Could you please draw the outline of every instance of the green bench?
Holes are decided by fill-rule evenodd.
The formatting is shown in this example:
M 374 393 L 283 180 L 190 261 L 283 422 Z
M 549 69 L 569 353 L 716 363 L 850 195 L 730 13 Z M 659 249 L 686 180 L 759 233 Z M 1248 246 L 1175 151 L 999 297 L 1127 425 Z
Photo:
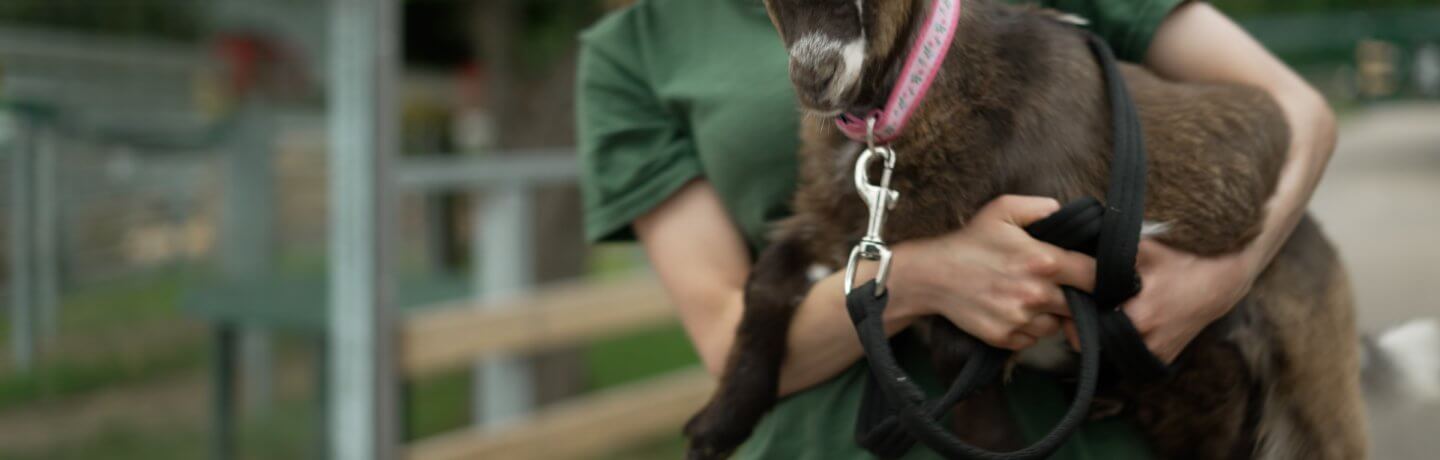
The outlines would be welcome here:
M 320 360 L 314 367 L 317 388 L 325 388 L 328 362 L 326 334 L 328 323 L 328 278 L 318 275 L 250 279 L 214 283 L 186 290 L 181 296 L 181 305 L 186 312 L 211 324 L 213 333 L 212 374 L 214 381 L 213 416 L 213 457 L 222 460 L 235 459 L 237 358 L 239 332 L 245 328 L 261 328 L 314 338 Z M 396 304 L 404 315 L 469 299 L 473 293 L 469 277 L 446 275 L 402 280 L 396 287 Z M 317 423 L 325 427 L 326 399 L 323 395 L 315 399 L 321 406 Z M 317 454 L 324 454 L 323 436 L 317 447 Z

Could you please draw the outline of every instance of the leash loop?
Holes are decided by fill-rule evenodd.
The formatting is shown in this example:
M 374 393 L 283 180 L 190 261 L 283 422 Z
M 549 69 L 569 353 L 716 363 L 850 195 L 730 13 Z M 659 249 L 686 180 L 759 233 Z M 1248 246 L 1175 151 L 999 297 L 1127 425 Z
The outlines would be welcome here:
M 892 253 L 881 236 L 888 211 L 894 208 L 899 199 L 899 193 L 890 187 L 893 172 L 896 162 L 896 153 L 887 146 L 876 147 L 874 132 L 876 118 L 872 117 L 867 120 L 866 150 L 857 158 L 854 175 L 856 189 L 870 212 L 865 234 L 852 250 L 846 265 L 844 292 L 848 296 L 855 286 L 858 264 L 861 259 L 880 262 L 875 279 L 876 286 L 875 293 L 877 297 L 884 294 L 891 267 Z M 878 185 L 871 183 L 869 172 L 871 165 L 878 161 L 882 162 L 882 171 Z

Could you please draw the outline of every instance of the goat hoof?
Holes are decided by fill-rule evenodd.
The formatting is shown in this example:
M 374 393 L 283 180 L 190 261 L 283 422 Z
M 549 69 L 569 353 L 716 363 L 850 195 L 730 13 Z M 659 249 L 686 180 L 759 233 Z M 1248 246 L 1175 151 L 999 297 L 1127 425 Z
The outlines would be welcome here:
M 714 405 L 708 405 L 689 420 L 684 427 L 684 433 L 689 440 L 686 458 L 690 460 L 720 460 L 728 457 L 750 434 L 748 430 L 731 421 L 723 411 L 714 409 Z

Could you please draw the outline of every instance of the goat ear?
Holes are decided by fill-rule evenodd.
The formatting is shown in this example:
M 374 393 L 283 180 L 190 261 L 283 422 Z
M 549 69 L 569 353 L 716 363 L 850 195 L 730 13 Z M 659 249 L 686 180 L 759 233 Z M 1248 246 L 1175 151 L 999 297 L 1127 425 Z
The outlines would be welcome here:
M 778 9 L 774 4 L 774 0 L 764 0 L 763 3 L 772 24 L 779 35 L 783 43 L 785 39 L 784 30 L 779 17 Z

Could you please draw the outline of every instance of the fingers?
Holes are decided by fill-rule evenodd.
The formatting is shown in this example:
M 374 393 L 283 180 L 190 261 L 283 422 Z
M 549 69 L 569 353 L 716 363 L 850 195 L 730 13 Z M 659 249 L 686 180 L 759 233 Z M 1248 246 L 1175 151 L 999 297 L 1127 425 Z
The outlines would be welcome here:
M 1041 338 L 1048 337 L 1057 333 L 1061 330 L 1062 324 L 1062 319 L 1054 315 L 1047 314 L 1043 314 L 1037 316 L 1028 323 L 1021 327 L 1018 332 L 1034 338 Z
M 1017 326 L 1030 322 L 1039 314 L 1050 314 L 1068 317 L 1070 312 L 1060 287 L 1045 279 L 1033 277 L 1020 277 L 997 282 L 989 309 L 997 311 L 997 315 Z
M 1039 338 L 1022 331 L 1034 319 L 1034 315 L 1021 318 L 1006 318 L 1007 314 L 1019 316 L 1024 315 L 1017 310 L 990 310 L 985 313 L 977 315 L 973 314 L 952 316 L 946 317 L 963 330 L 989 345 L 998 348 L 1013 350 L 1022 350 L 1034 345 Z M 1040 327 L 1028 328 L 1043 331 L 1043 322 Z
M 1023 232 L 1006 233 L 1007 237 L 999 248 L 1008 254 L 1012 273 L 1040 277 L 1062 285 L 1072 286 L 1087 291 L 1093 290 L 1095 271 L 1095 259 L 1083 253 L 1063 249 L 1032 237 Z
M 1062 329 L 1062 319 L 1054 315 L 1043 314 L 1037 316 L 1028 323 L 1024 324 L 1015 331 L 1009 334 L 1004 341 L 993 345 L 1015 351 L 1020 351 L 1035 345 L 1040 339 L 1054 335 Z
M 1037 241 L 1037 249 L 1021 257 L 1020 270 L 1023 274 L 1044 279 L 1058 285 L 1071 286 L 1086 292 L 1093 292 L 1096 266 L 1095 259 L 1081 253 L 1063 250 Z
M 976 218 L 995 218 L 1022 227 L 1039 220 L 1061 209 L 1060 203 L 1054 198 L 1013 195 L 1004 195 L 993 200 L 980 211 Z
M 1085 292 L 1093 292 L 1095 276 L 1096 264 L 1094 259 L 1084 254 L 1057 249 L 1044 244 L 1045 248 L 1021 257 L 1017 271 L 1019 275 L 1037 279 L 1052 287 L 1050 296 L 1054 309 L 1044 310 L 1049 313 L 1059 314 L 1063 316 L 1070 316 L 1063 294 L 1058 286 L 1070 286 Z
M 1063 328 L 1067 341 L 1073 350 L 1077 352 L 1081 351 L 1078 331 L 1073 320 L 1065 320 L 1063 323 Z
M 1056 258 L 1058 268 L 1048 279 L 1060 285 L 1073 287 L 1085 292 L 1092 292 L 1094 288 L 1096 265 L 1095 259 L 1081 253 L 1070 251 L 1058 250 L 1059 254 Z
M 1000 348 L 1008 349 L 1014 351 L 1021 351 L 1035 345 L 1039 340 L 1035 337 L 1019 332 L 1015 332 L 1008 336 L 1004 343 L 1000 344 L 991 344 Z
M 988 322 L 987 326 L 978 337 L 983 341 L 995 347 L 1019 351 L 1035 345 L 1039 339 L 1056 334 L 1061 330 L 1062 318 L 1051 314 L 1033 314 L 1022 310 L 1009 313 L 1015 316 L 1027 317 L 1021 321 L 1011 318 L 1007 320 L 1002 316 L 997 316 Z

